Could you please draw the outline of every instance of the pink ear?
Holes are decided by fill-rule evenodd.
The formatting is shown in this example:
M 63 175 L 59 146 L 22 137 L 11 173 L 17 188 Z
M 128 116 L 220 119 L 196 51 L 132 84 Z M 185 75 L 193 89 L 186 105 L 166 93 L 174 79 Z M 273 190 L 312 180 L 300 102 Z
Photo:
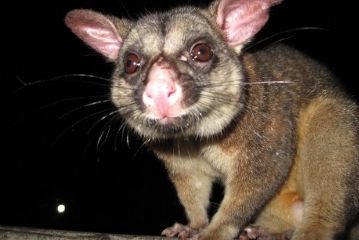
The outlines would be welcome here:
M 273 5 L 279 4 L 283 0 L 221 0 L 218 6 L 217 11 L 217 23 L 220 27 L 226 36 L 227 40 L 230 45 L 235 46 L 245 43 L 247 41 L 257 33 L 264 25 L 267 21 L 269 17 L 269 8 Z
M 76 35 L 87 44 L 100 53 L 109 59 L 113 61 L 117 59 L 119 51 L 122 45 L 122 39 L 119 35 L 116 28 L 112 22 L 105 16 L 99 13 L 89 10 L 84 10 L 80 9 L 71 11 L 66 15 L 65 22 L 66 24 L 72 31 Z

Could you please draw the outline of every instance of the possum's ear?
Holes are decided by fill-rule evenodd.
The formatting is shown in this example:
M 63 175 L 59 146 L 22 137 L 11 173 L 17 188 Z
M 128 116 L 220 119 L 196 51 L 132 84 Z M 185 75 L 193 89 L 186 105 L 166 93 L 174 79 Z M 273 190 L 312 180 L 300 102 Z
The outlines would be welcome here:
M 215 18 L 216 22 L 226 38 L 229 45 L 236 47 L 243 44 L 247 42 L 264 26 L 267 21 L 269 17 L 269 10 L 271 6 L 278 4 L 282 2 L 282 0 L 216 0 L 210 7 L 210 11 Z
M 73 10 L 68 13 L 65 18 L 65 24 L 70 28 L 72 32 L 76 35 L 88 45 L 104 56 L 111 61 L 115 61 L 118 57 L 120 48 L 122 47 L 124 34 L 128 31 L 127 26 L 126 28 L 127 23 L 123 24 L 124 20 L 123 21 L 114 17 L 101 14 L 91 10 L 77 9 L 78 10 Z

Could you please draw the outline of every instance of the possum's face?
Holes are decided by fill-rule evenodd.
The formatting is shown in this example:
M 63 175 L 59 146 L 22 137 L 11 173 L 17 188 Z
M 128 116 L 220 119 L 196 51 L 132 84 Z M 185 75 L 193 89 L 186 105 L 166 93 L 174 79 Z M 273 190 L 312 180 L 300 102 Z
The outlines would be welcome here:
M 142 135 L 162 138 L 189 135 L 207 136 L 220 132 L 232 119 L 239 109 L 240 91 L 240 84 L 242 77 L 240 65 L 236 56 L 228 47 L 217 32 L 210 26 L 206 19 L 196 10 L 185 8 L 163 14 L 151 15 L 139 20 L 130 31 L 121 48 L 116 70 L 113 77 L 112 96 L 113 101 L 130 126 L 137 130 Z
M 247 21 L 248 27 L 238 30 L 238 19 L 239 13 L 248 18 L 243 12 L 243 5 L 239 6 L 235 1 L 224 0 L 212 6 L 213 12 L 190 7 L 178 8 L 168 12 L 144 16 L 136 22 L 129 22 L 107 16 L 88 10 L 74 10 L 67 15 L 66 24 L 84 41 L 116 64 L 111 91 L 112 100 L 129 125 L 144 137 L 155 138 L 173 138 L 187 136 L 210 136 L 220 133 L 232 120 L 240 110 L 242 101 L 241 84 L 243 80 L 243 75 L 240 62 L 235 49 L 240 49 L 243 43 L 249 39 L 264 23 L 267 18 L 267 11 L 263 10 L 266 6 L 259 6 L 260 17 L 258 21 L 253 23 Z

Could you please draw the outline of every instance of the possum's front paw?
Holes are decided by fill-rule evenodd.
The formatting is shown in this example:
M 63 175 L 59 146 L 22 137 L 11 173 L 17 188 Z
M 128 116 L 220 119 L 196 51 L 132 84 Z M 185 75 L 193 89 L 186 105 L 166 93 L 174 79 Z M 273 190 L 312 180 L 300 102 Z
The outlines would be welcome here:
M 199 230 L 191 228 L 191 227 L 177 223 L 176 223 L 172 226 L 167 228 L 162 231 L 161 235 L 168 237 L 177 237 L 182 240 L 192 239 L 199 234 Z
M 290 240 L 293 233 L 293 231 L 288 231 L 281 233 L 275 233 L 275 234 L 267 232 L 265 229 L 258 226 L 248 226 L 243 230 L 239 236 L 239 240 Z

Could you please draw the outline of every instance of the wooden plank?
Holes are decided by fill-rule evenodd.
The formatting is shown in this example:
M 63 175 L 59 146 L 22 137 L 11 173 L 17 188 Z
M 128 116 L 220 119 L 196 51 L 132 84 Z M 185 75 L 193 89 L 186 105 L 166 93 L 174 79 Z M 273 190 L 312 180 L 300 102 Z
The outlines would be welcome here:
M 0 226 L 0 240 L 171 240 L 176 238 L 169 238 L 157 236 L 145 236 L 127 235 L 123 235 L 100 233 L 94 233 L 82 232 L 59 230 L 53 230 L 37 229 L 21 227 Z

